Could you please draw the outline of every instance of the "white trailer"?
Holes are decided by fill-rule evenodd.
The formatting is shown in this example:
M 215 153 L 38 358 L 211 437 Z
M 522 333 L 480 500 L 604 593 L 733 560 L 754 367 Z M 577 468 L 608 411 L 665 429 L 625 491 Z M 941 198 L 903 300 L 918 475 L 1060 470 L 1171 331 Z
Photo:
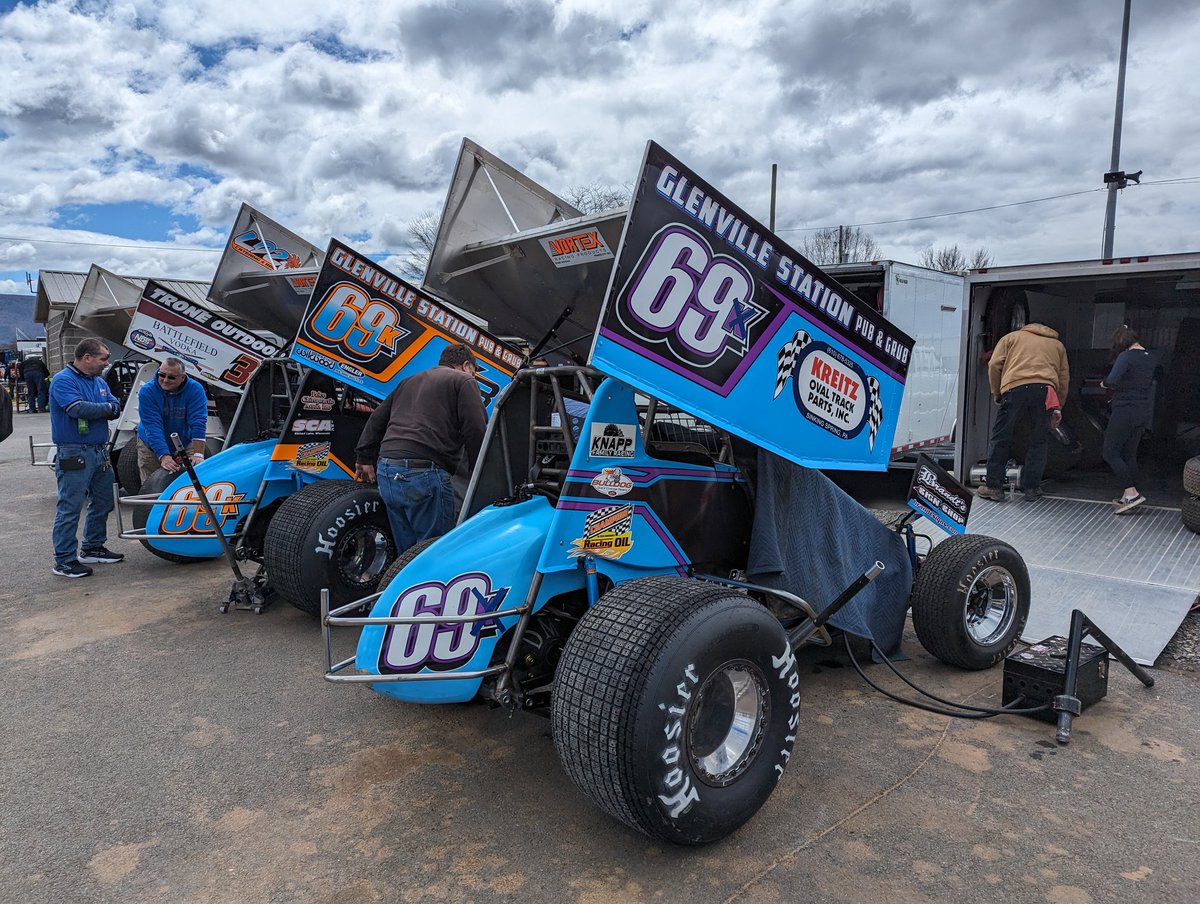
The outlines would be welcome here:
M 958 393 L 964 277 L 895 261 L 825 265 L 825 271 L 915 339 L 892 451 L 894 467 L 910 463 L 920 451 L 937 458 L 949 458 L 955 431 L 953 402 Z
M 1188 505 L 1183 475 L 1187 459 L 1200 453 L 1200 252 L 980 269 L 967 272 L 963 290 L 962 375 L 959 387 L 955 473 L 962 482 L 981 482 L 995 412 L 986 372 L 989 353 L 1002 335 L 1031 321 L 1056 329 L 1066 346 L 1071 376 L 1060 435 L 1051 437 L 1042 498 L 1026 502 L 1018 492 L 1002 503 L 977 499 L 970 511 L 970 529 L 1003 539 L 1019 550 L 1029 567 L 1033 599 L 1024 637 L 1031 642 L 1067 632 L 1072 610 L 1080 609 L 1141 664 L 1152 664 L 1186 615 L 1200 588 L 1200 535 L 1189 530 L 1180 510 Z M 1152 403 L 1152 428 L 1140 445 L 1138 487 L 1148 502 L 1127 514 L 1117 514 L 1110 500 L 1122 489 L 1101 456 L 1108 401 L 1100 382 L 1109 370 L 1112 333 L 1124 323 L 1134 328 L 1159 362 Z M 1015 435 L 1008 478 L 1015 483 L 1023 463 L 1023 439 Z

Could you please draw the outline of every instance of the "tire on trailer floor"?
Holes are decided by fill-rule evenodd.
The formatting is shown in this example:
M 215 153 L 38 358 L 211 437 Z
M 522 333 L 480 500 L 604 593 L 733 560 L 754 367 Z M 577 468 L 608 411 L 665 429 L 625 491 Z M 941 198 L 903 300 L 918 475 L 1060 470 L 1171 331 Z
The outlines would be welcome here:
M 1200 456 L 1192 458 L 1185 462 L 1183 473 L 1183 486 L 1185 494 L 1192 497 L 1200 497 Z
M 926 650 L 944 663 L 971 670 L 986 669 L 1001 661 L 1015 645 L 1028 618 L 1030 602 L 1030 585 L 1027 567 L 1018 552 L 1006 542 L 982 535 L 967 534 L 951 537 L 934 547 L 918 569 L 911 598 L 913 623 L 919 640 Z
M 629 581 L 610 590 L 588 611 L 567 640 L 557 671 L 551 709 L 552 734 L 558 755 L 569 777 L 605 812 L 646 835 L 680 844 L 701 845 L 727 836 L 754 815 L 773 791 L 787 764 L 795 740 L 800 698 L 797 664 L 780 623 L 763 606 L 735 590 L 676 577 L 662 576 Z
M 1193 496 L 1185 496 L 1182 501 L 1181 508 L 1181 514 L 1183 525 L 1193 532 L 1200 533 L 1200 499 Z
M 159 495 L 177 478 L 178 472 L 173 473 L 160 468 L 142 483 L 139 492 L 144 495 L 150 494 Z M 179 564 L 188 564 L 203 561 L 210 559 L 178 555 L 158 549 L 145 540 L 140 540 L 141 545 L 155 556 L 166 561 Z M 134 528 L 145 529 L 148 520 L 150 508 L 141 506 L 132 508 L 131 518 Z
M 272 587 L 293 606 L 312 614 L 320 613 L 320 592 L 323 587 L 330 590 L 330 608 L 335 608 L 375 592 L 384 571 L 396 555 L 385 506 L 376 486 L 345 480 L 321 480 L 302 488 L 283 502 L 267 527 L 263 553 L 268 579 Z
M 117 454 L 116 469 L 117 480 L 125 495 L 138 495 L 141 491 L 142 482 L 138 460 L 137 442 L 136 437 L 127 441 Z

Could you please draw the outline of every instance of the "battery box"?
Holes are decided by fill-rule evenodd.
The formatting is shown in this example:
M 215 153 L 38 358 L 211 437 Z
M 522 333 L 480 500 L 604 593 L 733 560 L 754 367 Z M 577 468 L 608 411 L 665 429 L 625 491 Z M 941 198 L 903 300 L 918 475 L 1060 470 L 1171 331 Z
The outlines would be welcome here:
M 1064 692 L 1068 639 L 1061 636 L 1052 636 L 1028 648 L 1014 652 L 1005 659 L 1002 702 L 1006 706 L 1023 696 L 1022 708 L 1050 704 Z M 1077 676 L 1075 696 L 1080 702 L 1081 711 L 1105 697 L 1107 693 L 1109 655 L 1104 648 L 1088 643 L 1082 643 Z M 1036 719 L 1053 723 L 1057 721 L 1058 714 L 1052 708 L 1032 715 Z

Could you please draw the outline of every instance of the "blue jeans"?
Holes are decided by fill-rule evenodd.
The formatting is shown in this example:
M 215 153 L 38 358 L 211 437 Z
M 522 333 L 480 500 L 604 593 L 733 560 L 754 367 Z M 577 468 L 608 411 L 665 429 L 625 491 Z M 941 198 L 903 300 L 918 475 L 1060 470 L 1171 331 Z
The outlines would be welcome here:
M 1122 491 L 1126 488 L 1136 486 L 1138 474 L 1137 454 L 1140 441 L 1145 431 L 1148 412 L 1136 407 L 1114 406 L 1104 435 L 1103 450 L 1103 458 L 1113 470 Z
M 381 496 L 387 509 L 390 527 L 399 552 L 403 552 L 421 540 L 439 536 L 447 532 L 453 526 L 455 497 L 450 473 L 438 468 L 410 468 L 399 463 L 405 460 L 380 458 L 377 464 L 376 475 Z
M 107 520 L 114 507 L 113 488 L 114 475 L 106 444 L 58 444 L 55 467 L 58 489 L 58 498 L 52 535 L 56 566 L 78 558 L 77 532 L 80 517 L 86 501 L 87 509 L 83 535 L 83 550 L 101 548 L 107 540 Z M 61 466 L 63 459 L 81 457 L 86 465 L 82 470 L 64 471 Z
M 28 410 L 32 412 L 48 412 L 48 384 L 41 372 L 25 376 Z
M 1045 406 L 1048 386 L 1043 383 L 1019 385 L 1003 395 L 992 431 L 987 466 L 986 485 L 994 490 L 1003 488 L 1012 434 L 1018 420 L 1028 417 L 1031 423 L 1027 450 L 1021 476 L 1022 490 L 1031 491 L 1040 487 L 1046 463 L 1050 416 Z

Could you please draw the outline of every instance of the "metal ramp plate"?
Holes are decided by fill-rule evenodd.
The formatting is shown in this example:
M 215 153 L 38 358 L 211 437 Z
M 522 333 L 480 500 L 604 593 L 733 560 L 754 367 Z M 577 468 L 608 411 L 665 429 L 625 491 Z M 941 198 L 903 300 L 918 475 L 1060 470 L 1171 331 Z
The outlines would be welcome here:
M 1109 503 L 1048 496 L 1032 504 L 1011 496 L 1002 504 L 977 499 L 972 505 L 968 531 L 1003 539 L 1018 549 L 1030 569 L 1032 606 L 1022 639 L 1033 642 L 1068 633 L 1072 609 L 1080 609 L 1141 665 L 1152 665 L 1179 627 L 1200 589 L 1200 536 L 1183 527 L 1179 509 L 1143 505 L 1123 516 L 1115 515 Z M 932 528 L 937 539 L 945 535 Z M 932 526 L 923 521 L 921 530 Z

